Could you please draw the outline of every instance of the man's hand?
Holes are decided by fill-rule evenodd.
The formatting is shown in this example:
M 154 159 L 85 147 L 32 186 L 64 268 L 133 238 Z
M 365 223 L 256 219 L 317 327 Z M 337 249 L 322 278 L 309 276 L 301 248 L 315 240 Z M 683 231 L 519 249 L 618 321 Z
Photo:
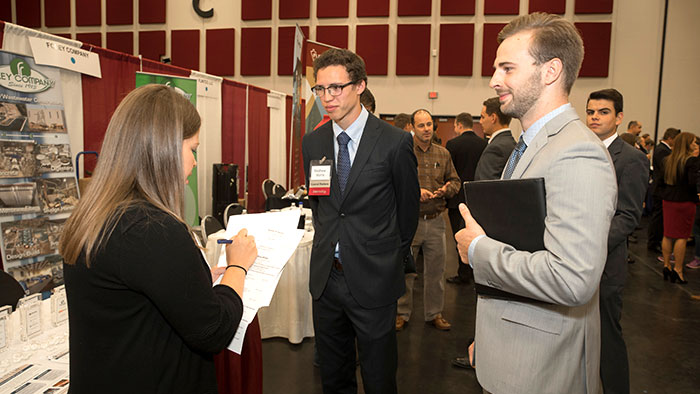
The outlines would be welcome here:
M 421 193 L 420 198 L 420 202 L 425 202 L 431 199 L 435 196 L 432 192 L 426 189 L 422 188 L 420 189 Z
M 436 198 L 443 197 L 445 194 L 447 190 L 447 183 L 440 188 L 438 189 L 434 192 L 434 197 Z
M 459 204 L 459 209 L 465 223 L 465 228 L 456 233 L 455 238 L 460 256 L 463 262 L 469 264 L 468 253 L 469 246 L 475 238 L 481 235 L 486 235 L 482 228 L 471 215 L 469 210 L 464 203 Z

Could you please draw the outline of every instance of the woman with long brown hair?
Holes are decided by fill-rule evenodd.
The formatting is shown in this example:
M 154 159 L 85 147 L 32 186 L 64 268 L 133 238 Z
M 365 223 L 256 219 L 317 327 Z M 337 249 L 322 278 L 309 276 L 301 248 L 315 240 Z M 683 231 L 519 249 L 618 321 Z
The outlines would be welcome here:
M 196 164 L 194 154 L 199 142 L 200 117 L 192 104 L 173 89 L 162 85 L 147 85 L 131 92 L 116 109 L 107 129 L 96 170 L 87 191 L 66 223 L 59 247 L 65 263 L 64 271 L 69 307 L 71 393 L 114 393 L 137 392 L 162 393 L 217 393 L 213 356 L 231 342 L 241 318 L 243 309 L 241 298 L 245 275 L 258 254 L 254 241 L 243 229 L 226 248 L 227 267 L 220 284 L 212 288 L 211 273 L 183 218 L 185 180 Z
M 700 165 L 698 158 L 698 146 L 695 140 L 695 135 L 687 132 L 682 132 L 675 139 L 671 154 L 664 159 L 664 168 L 663 217 L 664 235 L 662 241 L 662 251 L 664 262 L 663 274 L 664 280 L 670 279 L 672 283 L 686 284 L 683 274 L 683 264 L 686 248 L 687 239 L 691 233 L 698 197 L 698 172 Z M 671 252 L 675 257 L 675 267 L 671 265 Z

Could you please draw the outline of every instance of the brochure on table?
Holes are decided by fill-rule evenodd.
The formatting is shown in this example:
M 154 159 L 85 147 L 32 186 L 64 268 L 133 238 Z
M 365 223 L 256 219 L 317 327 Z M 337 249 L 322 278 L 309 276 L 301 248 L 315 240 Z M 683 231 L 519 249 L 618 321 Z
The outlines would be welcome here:
M 78 202 L 79 194 L 69 141 L 59 69 L 53 67 L 37 65 L 31 57 L 0 51 L 0 246 L 2 253 L 4 269 L 18 281 L 28 294 L 47 292 L 63 283 L 62 259 L 57 252 L 58 241 L 64 222 Z

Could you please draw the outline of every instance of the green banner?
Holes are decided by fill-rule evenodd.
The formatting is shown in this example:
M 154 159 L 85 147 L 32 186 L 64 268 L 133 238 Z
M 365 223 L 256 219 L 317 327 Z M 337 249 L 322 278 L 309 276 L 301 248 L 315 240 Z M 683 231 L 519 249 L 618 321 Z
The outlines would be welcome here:
M 169 86 L 173 88 L 187 98 L 196 108 L 196 80 L 194 79 L 163 75 L 137 72 L 135 80 L 135 87 L 138 87 L 149 84 L 161 84 Z M 191 226 L 199 226 L 197 168 L 196 166 L 188 178 L 188 183 L 185 189 L 185 221 Z

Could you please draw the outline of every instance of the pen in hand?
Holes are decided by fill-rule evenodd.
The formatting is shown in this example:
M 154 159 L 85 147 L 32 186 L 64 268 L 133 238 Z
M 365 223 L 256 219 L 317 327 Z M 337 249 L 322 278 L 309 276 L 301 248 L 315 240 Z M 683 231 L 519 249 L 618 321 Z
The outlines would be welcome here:
M 229 239 L 218 239 L 217 242 L 217 244 L 231 244 L 233 241 Z

